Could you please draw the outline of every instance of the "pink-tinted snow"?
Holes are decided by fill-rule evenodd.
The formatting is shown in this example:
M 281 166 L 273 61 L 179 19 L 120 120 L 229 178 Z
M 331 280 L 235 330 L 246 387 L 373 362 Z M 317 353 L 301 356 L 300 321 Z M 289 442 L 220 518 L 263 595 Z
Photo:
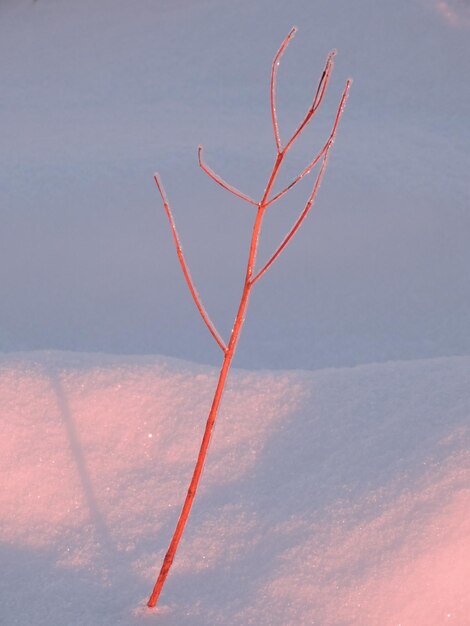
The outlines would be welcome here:
M 470 549 L 469 357 L 397 363 L 313 372 L 234 372 L 226 395 L 196 505 L 157 612 L 143 607 L 168 541 L 189 479 L 215 380 L 215 369 L 162 358 L 97 356 L 60 353 L 3 355 L 0 362 L 1 448 L 0 536 L 3 568 L 9 572 L 0 582 L 2 624 L 64 626 L 148 624 L 183 625 L 314 624 L 320 626 L 467 626 L 470 613 L 468 553 Z

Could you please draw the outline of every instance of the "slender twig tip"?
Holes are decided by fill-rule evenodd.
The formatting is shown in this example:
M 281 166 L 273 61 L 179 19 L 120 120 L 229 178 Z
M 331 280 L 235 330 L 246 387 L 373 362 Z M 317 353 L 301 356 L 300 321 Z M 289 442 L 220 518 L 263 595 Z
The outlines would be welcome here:
M 159 190 L 161 195 L 164 196 L 163 187 L 160 177 L 159 173 L 157 172 L 155 172 L 153 177 L 156 184 Z
M 165 206 L 169 211 L 169 205 L 165 190 L 162 181 L 161 181 L 159 173 L 158 172 L 154 174 L 154 180 L 156 184 Z

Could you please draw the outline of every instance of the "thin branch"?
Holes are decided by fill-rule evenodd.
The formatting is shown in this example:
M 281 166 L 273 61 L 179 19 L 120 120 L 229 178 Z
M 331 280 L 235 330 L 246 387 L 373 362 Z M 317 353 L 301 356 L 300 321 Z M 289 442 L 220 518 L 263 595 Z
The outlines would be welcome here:
M 336 54 L 336 50 L 332 50 L 328 55 L 325 64 L 324 70 L 320 79 L 312 104 L 301 123 L 284 148 L 284 154 L 288 151 L 299 136 L 311 120 L 321 104 L 329 82 L 333 65 L 333 60 Z
M 348 79 L 338 109 L 333 128 L 334 129 L 325 149 L 322 163 L 311 194 L 302 212 L 296 222 L 277 249 L 265 265 L 261 269 L 251 280 L 251 285 L 257 282 L 262 276 L 276 260 L 288 244 L 299 228 L 310 210 L 314 202 L 324 174 L 327 164 L 329 151 L 334 139 L 335 133 L 344 108 L 352 81 Z
M 258 206 L 258 203 L 245 194 L 241 192 L 218 176 L 211 168 L 209 168 L 202 158 L 203 146 L 199 144 L 198 149 L 198 158 L 199 164 L 202 170 L 207 174 L 218 184 L 222 187 L 236 196 L 240 198 L 253 205 Z
M 327 86 L 329 78 L 333 68 L 333 60 L 337 53 L 337 49 L 333 49 L 328 55 L 326 60 L 324 69 L 318 85 L 314 100 L 312 106 L 316 110 L 320 105 L 323 99 Z
M 299 228 L 307 215 L 315 199 L 316 194 L 320 185 L 323 174 L 326 168 L 328 155 L 328 150 L 327 150 L 323 159 L 323 161 L 312 192 L 304 209 L 292 228 L 282 242 L 276 251 L 268 261 L 251 281 L 251 285 L 257 282 L 277 259 Z
M 185 260 L 172 213 L 162 184 L 158 174 L 154 174 L 154 179 L 159 190 L 170 225 L 177 253 L 185 279 L 192 297 L 202 318 L 211 334 L 224 353 L 227 351 L 227 347 L 206 312 L 192 280 L 189 270 Z
M 330 144 L 331 140 L 331 134 L 330 137 L 319 153 L 316 156 L 312 162 L 285 188 L 270 200 L 267 202 L 266 207 L 267 207 L 274 203 L 278 200 L 289 191 L 305 176 L 310 173 L 313 168 L 320 160 L 327 150 Z
M 294 26 L 289 33 L 281 45 L 274 58 L 271 72 L 270 95 L 270 102 L 272 121 L 275 140 L 278 153 L 282 152 L 276 109 L 276 94 L 277 74 L 280 60 L 287 46 L 298 29 Z
M 334 139 L 339 121 L 347 98 L 351 82 L 352 81 L 348 80 L 340 102 L 338 107 L 332 129 L 327 141 L 321 150 L 304 170 L 285 188 L 270 200 L 267 202 L 266 207 L 268 207 L 279 199 L 297 184 L 302 178 L 310 173 L 313 168 L 320 160 L 328 149 Z

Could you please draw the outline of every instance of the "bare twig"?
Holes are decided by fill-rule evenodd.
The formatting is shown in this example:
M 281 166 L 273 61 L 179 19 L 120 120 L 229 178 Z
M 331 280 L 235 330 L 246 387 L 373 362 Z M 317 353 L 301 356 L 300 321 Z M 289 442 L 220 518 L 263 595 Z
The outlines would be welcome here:
M 205 310 L 199 295 L 195 287 L 185 260 L 172 213 L 162 184 L 158 174 L 154 174 L 154 179 L 161 195 L 165 210 L 169 220 L 179 261 L 190 292 L 201 316 L 211 334 L 224 353 L 226 352 L 227 348 L 225 344 Z
M 274 58 L 271 74 L 270 103 L 274 134 L 277 152 L 273 167 L 260 203 L 256 202 L 227 183 L 212 171 L 202 160 L 202 146 L 198 150 L 199 162 L 202 169 L 221 186 L 238 197 L 257 206 L 256 214 L 251 235 L 251 239 L 242 294 L 233 325 L 229 343 L 225 345 L 204 310 L 190 277 L 182 252 L 170 208 L 158 176 L 154 176 L 170 222 L 180 263 L 191 293 L 202 316 L 212 335 L 224 352 L 224 356 L 194 470 L 183 506 L 173 535 L 153 590 L 148 602 L 148 607 L 155 607 L 172 564 L 191 509 L 202 473 L 210 440 L 230 368 L 244 322 L 250 294 L 254 285 L 276 260 L 300 227 L 313 204 L 326 168 L 329 154 L 352 81 L 347 81 L 329 138 L 317 156 L 287 188 L 269 200 L 269 198 L 286 154 L 293 143 L 304 129 L 320 105 L 328 84 L 333 63 L 334 52 L 327 57 L 325 68 L 319 82 L 313 103 L 299 127 L 283 149 L 281 145 L 275 104 L 277 71 L 279 60 L 297 29 L 293 28 L 283 42 Z M 322 162 L 313 189 L 301 214 L 278 248 L 261 270 L 253 276 L 263 218 L 268 206 L 280 197 L 309 172 L 321 158 Z
M 222 187 L 236 196 L 240 198 L 253 205 L 258 206 L 258 203 L 245 194 L 241 192 L 231 185 L 225 181 L 212 170 L 203 160 L 202 155 L 203 151 L 203 147 L 201 144 L 198 148 L 198 158 L 199 164 L 202 170 L 207 174 L 218 184 Z

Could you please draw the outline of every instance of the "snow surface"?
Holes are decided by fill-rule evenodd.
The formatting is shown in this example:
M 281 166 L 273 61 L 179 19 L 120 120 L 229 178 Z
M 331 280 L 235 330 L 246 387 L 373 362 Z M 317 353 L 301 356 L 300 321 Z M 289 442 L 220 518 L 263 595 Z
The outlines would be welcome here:
M 470 537 L 470 357 L 389 363 L 319 371 L 236 371 L 231 375 L 198 498 L 157 612 L 144 608 L 184 496 L 217 374 L 214 368 L 158 357 L 127 357 L 51 352 L 5 355 L 0 358 L 1 451 L 0 464 L 3 486 L 0 493 L 2 574 L 0 582 L 1 622 L 7 626 L 216 625 L 418 626 L 469 625 L 470 605 L 468 590 Z

